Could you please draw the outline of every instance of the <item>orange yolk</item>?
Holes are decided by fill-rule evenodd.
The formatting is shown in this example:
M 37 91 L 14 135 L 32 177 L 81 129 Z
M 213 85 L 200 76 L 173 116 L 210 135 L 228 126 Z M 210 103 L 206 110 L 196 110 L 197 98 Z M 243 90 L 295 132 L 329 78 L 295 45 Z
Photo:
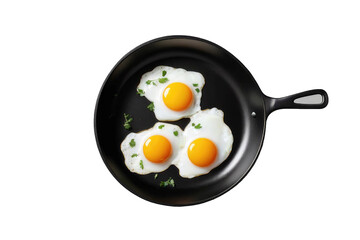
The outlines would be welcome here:
M 166 106 L 172 110 L 177 111 L 181 111 L 185 110 L 190 106 L 192 102 L 193 96 L 191 89 L 186 85 L 182 83 L 178 82 L 176 82 L 168 85 L 165 89 L 163 93 L 163 100 Z
M 194 165 L 201 167 L 206 167 L 210 165 L 215 161 L 217 154 L 217 148 L 215 144 L 210 140 L 206 138 L 199 138 L 195 140 L 189 145 L 187 153 L 190 160 Z
M 146 140 L 143 146 L 143 152 L 145 156 L 150 162 L 157 163 L 162 163 L 166 161 L 170 156 L 172 152 L 172 148 L 171 144 L 168 139 L 160 135 L 153 135 Z

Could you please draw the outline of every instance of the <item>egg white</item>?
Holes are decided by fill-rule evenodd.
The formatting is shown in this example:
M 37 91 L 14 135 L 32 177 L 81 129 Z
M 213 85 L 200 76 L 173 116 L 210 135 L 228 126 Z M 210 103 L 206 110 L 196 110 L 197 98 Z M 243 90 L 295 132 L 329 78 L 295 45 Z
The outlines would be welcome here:
M 192 116 L 190 121 L 183 133 L 185 139 L 185 143 L 183 148 L 179 154 L 179 156 L 174 162 L 175 166 L 179 169 L 180 176 L 186 178 L 191 178 L 209 173 L 213 169 L 220 165 L 229 155 L 232 149 L 233 137 L 231 130 L 224 122 L 224 112 L 216 108 L 212 108 L 199 112 Z M 190 144 L 197 138 L 208 138 L 217 146 L 217 156 L 214 162 L 210 166 L 204 167 L 199 167 L 193 164 L 188 157 L 187 151 Z M 193 122 L 196 125 L 200 124 L 201 128 L 198 129 L 193 126 Z
M 125 164 L 130 171 L 143 175 L 145 174 L 161 172 L 165 170 L 176 160 L 179 155 L 179 150 L 183 147 L 184 143 L 183 132 L 181 128 L 175 125 L 171 124 L 158 122 L 151 128 L 138 133 L 129 133 L 123 141 L 120 146 L 122 152 L 125 160 Z M 143 146 L 146 140 L 153 135 L 161 135 L 165 137 L 170 141 L 172 148 L 172 154 L 166 162 L 162 163 L 153 163 L 147 160 L 143 152 Z M 131 148 L 130 143 L 133 138 L 135 142 L 135 146 Z M 161 125 L 165 125 L 160 130 L 159 126 Z M 174 135 L 174 131 L 178 132 L 177 136 Z M 133 154 L 137 154 L 138 156 L 132 157 Z M 140 162 L 142 160 L 142 169 Z
M 201 100 L 202 93 L 202 89 L 205 83 L 205 79 L 201 73 L 186 70 L 181 68 L 175 68 L 167 66 L 158 66 L 151 71 L 146 73 L 142 75 L 139 85 L 137 86 L 137 90 L 141 89 L 144 93 L 144 96 L 150 101 L 154 103 L 154 113 L 156 118 L 161 121 L 174 121 L 183 118 L 189 117 L 197 112 L 201 110 L 200 104 Z M 174 111 L 167 107 L 163 101 L 163 93 L 165 88 L 170 84 L 175 82 L 179 82 L 187 85 L 191 90 L 193 95 L 193 99 L 192 103 L 190 107 L 183 111 Z M 162 78 L 166 78 L 169 80 L 164 83 L 158 81 Z M 166 71 L 166 75 L 163 77 L 163 71 Z M 195 90 L 198 89 L 198 92 Z

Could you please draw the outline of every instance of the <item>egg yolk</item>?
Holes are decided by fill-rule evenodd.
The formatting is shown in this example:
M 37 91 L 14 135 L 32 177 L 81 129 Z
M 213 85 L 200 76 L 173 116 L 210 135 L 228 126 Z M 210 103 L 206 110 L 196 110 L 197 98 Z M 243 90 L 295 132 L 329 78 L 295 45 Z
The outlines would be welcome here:
M 168 85 L 165 89 L 163 93 L 163 100 L 166 106 L 172 110 L 177 111 L 181 111 L 185 110 L 190 106 L 192 102 L 193 96 L 191 89 L 185 84 L 179 82 L 175 82 Z
M 201 167 L 206 167 L 210 165 L 215 161 L 217 154 L 217 148 L 215 144 L 210 140 L 206 138 L 199 138 L 195 140 L 189 145 L 187 153 L 190 160 L 194 165 Z
M 146 140 L 143 146 L 143 152 L 145 156 L 150 162 L 157 163 L 162 163 L 166 161 L 170 156 L 172 152 L 172 148 L 171 144 L 168 139 L 163 136 L 159 135 L 153 135 Z

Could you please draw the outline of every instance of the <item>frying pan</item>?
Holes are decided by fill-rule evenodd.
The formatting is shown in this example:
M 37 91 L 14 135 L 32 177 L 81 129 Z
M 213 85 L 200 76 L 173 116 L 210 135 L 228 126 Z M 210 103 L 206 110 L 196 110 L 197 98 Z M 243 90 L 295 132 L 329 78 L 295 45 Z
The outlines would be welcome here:
M 95 135 L 99 151 L 105 164 L 117 181 L 130 191 L 143 199 L 159 204 L 175 206 L 191 205 L 206 202 L 219 196 L 231 189 L 243 179 L 253 166 L 260 152 L 264 139 L 266 120 L 270 113 L 278 109 L 290 108 L 305 109 L 318 109 L 326 107 L 328 100 L 327 92 L 319 89 L 307 91 L 281 98 L 272 98 L 263 94 L 253 77 L 243 64 L 225 49 L 207 40 L 189 36 L 168 36 L 155 39 L 138 46 L 127 54 L 116 64 L 107 77 L 100 91 L 96 104 L 94 120 Z M 199 72 L 205 77 L 205 85 L 203 89 L 201 103 L 202 110 L 215 107 L 224 111 L 224 121 L 231 128 L 234 138 L 233 149 L 227 160 L 207 174 L 190 179 L 180 177 L 177 168 L 172 165 L 166 171 L 159 173 L 156 178 L 154 173 L 142 175 L 130 172 L 124 164 L 124 158 L 120 149 L 120 144 L 129 132 L 123 128 L 124 112 L 132 115 L 133 119 L 131 132 L 138 132 L 152 127 L 157 121 L 153 113 L 146 108 L 149 102 L 145 97 L 140 97 L 136 92 L 136 88 L 142 75 L 160 65 L 164 65 Z M 161 187 L 159 183 L 170 178 L 174 179 L 175 187 Z M 183 119 L 172 123 L 178 125 L 183 129 L 189 123 L 189 119 Z M 307 97 L 317 98 L 317 102 L 307 101 Z

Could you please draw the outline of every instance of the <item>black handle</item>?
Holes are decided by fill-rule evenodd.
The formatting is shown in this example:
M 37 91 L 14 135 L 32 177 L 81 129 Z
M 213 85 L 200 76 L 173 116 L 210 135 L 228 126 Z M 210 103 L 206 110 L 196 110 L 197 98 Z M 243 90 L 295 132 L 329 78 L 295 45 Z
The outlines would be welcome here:
M 281 98 L 272 98 L 265 95 L 265 100 L 266 108 L 267 116 L 274 111 L 280 109 L 318 109 L 325 108 L 328 103 L 328 95 L 324 90 L 320 89 L 311 90 L 299 93 Z

